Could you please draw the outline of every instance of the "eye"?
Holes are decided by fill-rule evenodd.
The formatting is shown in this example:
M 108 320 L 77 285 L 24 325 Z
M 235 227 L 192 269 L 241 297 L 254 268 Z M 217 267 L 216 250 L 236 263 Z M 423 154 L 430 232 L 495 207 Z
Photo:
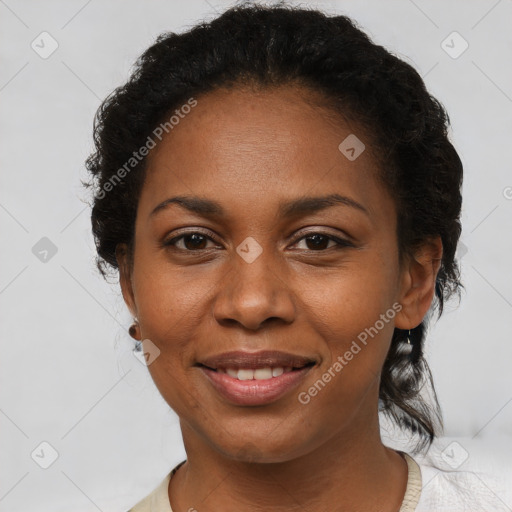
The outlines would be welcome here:
M 212 237 L 200 232 L 187 232 L 173 237 L 167 241 L 163 242 L 163 246 L 187 252 L 196 252 L 213 248 L 218 246 Z M 347 247 L 354 247 L 353 243 L 326 233 L 313 232 L 297 240 L 294 245 L 299 249 L 319 252 L 331 249 L 339 249 Z
M 306 247 L 299 247 L 299 249 L 303 249 L 315 251 L 322 251 L 328 249 L 334 248 L 353 247 L 353 244 L 347 241 L 334 236 L 321 233 L 312 233 L 300 239 L 295 243 L 298 244 L 304 242 Z
M 202 233 L 198 232 L 189 232 L 175 237 L 165 242 L 164 241 L 164 246 L 171 246 L 180 250 L 189 251 L 194 251 L 208 249 L 216 246 L 213 240 L 209 237 Z M 207 246 L 210 241 L 213 245 Z

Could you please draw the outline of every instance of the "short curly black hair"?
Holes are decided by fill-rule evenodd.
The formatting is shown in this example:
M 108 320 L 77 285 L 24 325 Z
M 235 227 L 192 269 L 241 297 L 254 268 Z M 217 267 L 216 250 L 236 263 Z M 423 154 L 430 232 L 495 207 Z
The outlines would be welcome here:
M 117 270 L 116 246 L 122 242 L 132 249 L 138 200 L 144 180 L 146 158 L 133 151 L 146 147 L 156 127 L 193 98 L 222 87 L 235 87 L 250 83 L 264 88 L 297 83 L 312 95 L 319 92 L 335 116 L 349 116 L 370 134 L 374 153 L 380 155 L 381 178 L 395 199 L 397 208 L 397 240 L 401 258 L 432 237 L 441 237 L 443 254 L 435 288 L 435 299 L 431 311 L 437 307 L 440 316 L 445 300 L 461 289 L 460 273 L 455 254 L 460 232 L 462 169 L 461 160 L 448 138 L 449 119 L 442 105 L 428 93 L 421 77 L 411 66 L 376 44 L 345 15 L 329 16 L 315 9 L 292 7 L 284 4 L 269 6 L 251 4 L 232 7 L 212 21 L 201 23 L 181 34 L 164 33 L 141 55 L 129 80 L 104 100 L 96 115 L 94 129 L 95 152 L 85 162 L 92 179 L 84 185 L 94 190 L 91 220 L 97 251 L 97 266 L 105 278 L 108 270 Z M 381 410 L 401 427 L 420 436 L 414 451 L 429 448 L 436 436 L 442 433 L 443 421 L 430 370 L 423 354 L 427 318 L 409 333 L 395 328 L 390 349 L 383 366 L 379 393 Z M 413 352 L 405 355 L 400 348 L 409 336 Z M 426 383 L 432 392 L 429 400 L 421 396 Z

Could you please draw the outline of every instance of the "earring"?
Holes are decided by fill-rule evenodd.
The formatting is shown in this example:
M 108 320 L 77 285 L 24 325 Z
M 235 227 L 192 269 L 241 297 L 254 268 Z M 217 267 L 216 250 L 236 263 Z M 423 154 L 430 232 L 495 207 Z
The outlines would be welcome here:
M 410 339 L 411 333 L 410 329 L 409 329 L 407 337 L 407 342 L 402 342 L 401 347 L 401 349 L 402 353 L 407 355 L 411 354 L 413 348 Z
M 131 337 L 135 339 L 137 339 L 137 334 L 139 325 L 137 320 L 135 320 L 135 322 L 130 326 L 128 331 Z

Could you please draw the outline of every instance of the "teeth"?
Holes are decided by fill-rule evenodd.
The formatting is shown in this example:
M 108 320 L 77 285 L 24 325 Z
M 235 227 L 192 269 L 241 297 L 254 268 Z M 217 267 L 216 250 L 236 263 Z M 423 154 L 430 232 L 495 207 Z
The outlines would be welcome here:
M 272 369 L 269 367 L 265 368 L 262 368 L 254 370 L 254 379 L 259 380 L 269 379 L 272 378 Z
M 239 380 L 263 380 L 270 379 L 273 377 L 277 377 L 283 374 L 292 371 L 292 367 L 277 367 L 273 368 L 269 367 L 254 369 L 238 369 L 228 368 L 225 370 L 219 368 L 217 371 L 221 373 L 227 373 L 230 377 L 235 378 Z
M 239 369 L 238 372 L 237 376 L 238 380 L 250 380 L 254 378 L 254 370 L 250 369 Z

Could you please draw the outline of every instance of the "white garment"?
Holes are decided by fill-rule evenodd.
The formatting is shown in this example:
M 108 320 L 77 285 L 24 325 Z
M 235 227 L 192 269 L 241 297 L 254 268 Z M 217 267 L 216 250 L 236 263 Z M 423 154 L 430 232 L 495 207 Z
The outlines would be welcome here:
M 422 462 L 401 451 L 396 450 L 405 457 L 408 465 L 408 480 L 405 495 L 399 512 L 511 512 L 512 508 L 508 507 L 505 500 L 510 499 L 510 494 L 512 487 L 512 481 L 507 488 L 504 483 L 492 478 L 487 475 L 478 474 L 472 471 L 445 471 L 431 465 L 432 460 L 426 459 Z M 167 475 L 154 491 L 127 512 L 173 512 L 168 498 L 168 487 L 170 479 L 182 462 Z
M 423 459 L 419 457 L 416 458 L 422 472 L 422 489 L 420 498 L 415 512 L 512 512 L 512 479 L 510 474 L 499 475 L 497 471 L 491 474 L 483 470 L 446 470 L 439 467 L 446 467 L 434 457 L 427 456 Z

